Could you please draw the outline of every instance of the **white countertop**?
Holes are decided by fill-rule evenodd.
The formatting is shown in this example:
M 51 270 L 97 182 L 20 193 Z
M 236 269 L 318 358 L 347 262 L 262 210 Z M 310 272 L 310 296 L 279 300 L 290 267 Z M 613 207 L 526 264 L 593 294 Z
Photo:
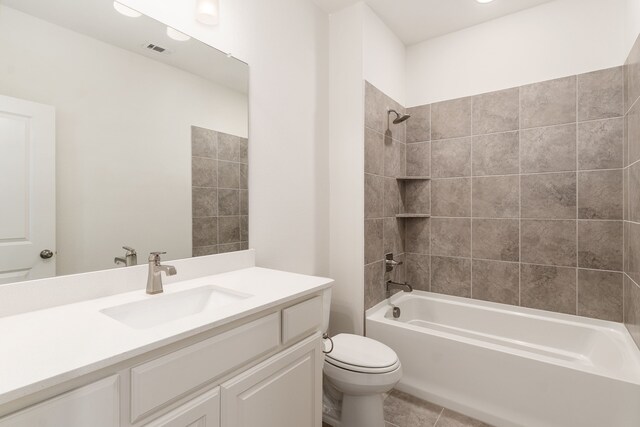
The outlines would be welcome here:
M 165 285 L 163 295 L 146 295 L 144 283 L 140 283 L 140 290 L 0 318 L 0 405 L 169 344 L 301 297 L 331 287 L 331 279 L 284 272 L 254 267 L 234 271 Z M 209 312 L 204 312 L 146 329 L 134 329 L 100 312 L 100 310 L 130 302 L 153 298 L 206 285 L 213 285 L 253 296 Z

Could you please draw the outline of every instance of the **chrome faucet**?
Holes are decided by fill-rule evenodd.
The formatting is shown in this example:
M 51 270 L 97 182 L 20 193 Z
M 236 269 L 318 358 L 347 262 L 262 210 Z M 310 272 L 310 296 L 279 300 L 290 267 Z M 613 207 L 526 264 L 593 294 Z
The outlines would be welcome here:
M 114 258 L 115 264 L 122 264 L 126 266 L 133 266 L 137 265 L 137 254 L 136 250 L 132 248 L 127 246 L 121 247 L 127 251 L 124 257 L 118 257 Z
M 399 283 L 389 280 L 386 283 L 385 287 L 386 291 L 386 297 L 388 300 L 391 296 L 391 293 L 393 289 L 400 289 L 404 291 L 405 292 L 412 292 L 413 290 L 412 286 L 407 283 Z
M 160 255 L 166 254 L 166 252 L 151 252 L 149 258 L 149 266 L 147 286 L 146 290 L 147 294 L 155 294 L 162 293 L 163 289 L 161 273 L 163 272 L 168 276 L 172 276 L 177 274 L 177 269 L 173 266 L 165 266 L 161 265 Z

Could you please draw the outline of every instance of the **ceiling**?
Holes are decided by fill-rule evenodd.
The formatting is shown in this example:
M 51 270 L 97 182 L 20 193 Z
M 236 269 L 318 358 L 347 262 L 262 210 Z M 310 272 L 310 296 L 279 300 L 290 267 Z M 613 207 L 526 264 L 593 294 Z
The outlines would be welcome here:
M 111 0 L 91 1 L 81 0 L 0 0 L 0 5 L 7 6 L 68 29 L 147 57 L 194 74 L 242 93 L 248 93 L 248 65 L 234 58 L 230 58 L 224 53 L 195 39 L 181 42 L 167 37 L 166 26 L 148 17 L 128 18 L 115 11 Z M 145 47 L 151 43 L 162 47 L 167 50 L 161 55 Z
M 487 4 L 481 4 L 473 0 L 364 0 L 387 25 L 407 46 L 435 37 L 469 27 L 551 1 L 552 0 L 496 0 Z M 313 0 L 328 13 L 332 13 L 359 2 L 361 0 Z

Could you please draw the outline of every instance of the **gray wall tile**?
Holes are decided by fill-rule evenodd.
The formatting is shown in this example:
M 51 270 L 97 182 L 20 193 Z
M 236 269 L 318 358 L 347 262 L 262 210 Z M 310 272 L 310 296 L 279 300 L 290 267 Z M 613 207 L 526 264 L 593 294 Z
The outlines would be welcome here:
M 495 177 L 487 177 L 473 178 L 472 187 L 472 209 L 473 217 L 498 218 L 517 218 L 519 215 L 519 176 L 497 176 Z
M 473 260 L 472 279 L 472 298 L 499 303 L 515 305 L 519 305 L 519 270 L 520 268 L 518 263 L 480 260 Z
M 404 206 L 404 212 L 408 213 L 429 214 L 431 205 L 431 181 L 424 181 L 419 180 L 415 181 L 408 181 L 403 183 L 404 189 L 402 206 Z
M 401 196 L 400 189 L 400 183 L 394 178 L 384 178 L 384 188 L 383 203 L 384 201 L 383 216 L 386 217 L 393 217 L 403 211 L 402 206 Z
M 240 214 L 243 215 L 248 215 L 249 213 L 248 191 L 249 190 L 240 190 Z
M 249 164 L 248 157 L 248 139 L 246 138 L 240 138 L 240 143 L 239 141 L 240 147 L 240 162 L 245 164 Z
M 192 251 L 192 256 L 195 257 L 205 256 L 218 254 L 218 248 L 217 244 L 212 246 L 200 247 L 194 247 Z
M 388 253 L 401 254 L 405 252 L 405 243 L 404 239 L 405 233 L 405 221 L 394 218 L 384 218 L 383 223 L 383 249 L 384 253 Z
M 625 271 L 628 276 L 637 283 L 640 283 L 640 224 L 629 222 L 627 221 L 625 229 Z
M 421 254 L 405 253 L 406 273 L 406 280 L 415 288 L 413 289 L 428 291 L 430 290 L 430 256 Z
M 218 215 L 218 203 L 217 188 L 193 187 L 192 190 L 192 217 L 210 217 Z
M 521 176 L 521 183 L 522 199 L 521 197 L 522 209 L 521 214 L 523 218 L 558 219 L 575 219 L 577 214 L 576 207 L 577 199 L 577 194 L 576 173 L 573 172 L 569 173 L 557 173 L 547 174 L 525 175 Z
M 406 172 L 407 176 L 423 176 L 427 177 L 431 175 L 431 142 L 426 142 L 424 143 L 414 143 L 406 145 Z
M 626 88 L 625 101 L 625 112 L 627 112 L 640 96 L 640 38 L 638 38 L 633 46 L 625 64 L 625 84 Z
M 521 220 L 521 262 L 537 264 L 567 266 L 576 267 L 576 222 L 572 220 Z
M 192 186 L 197 187 L 218 187 L 217 170 L 218 169 L 216 160 L 207 158 L 197 157 L 192 157 Z
M 558 171 L 574 171 L 576 167 L 576 124 L 569 124 L 567 125 L 557 126 L 524 130 L 520 132 L 521 138 L 520 143 L 521 173 L 557 172 Z
M 384 258 L 383 249 L 383 219 L 369 219 L 365 221 L 365 231 L 364 235 L 365 241 L 365 255 L 364 264 L 369 264 L 373 262 L 381 260 Z
M 622 66 L 583 74 L 578 76 L 578 120 L 581 121 L 619 117 L 624 114 L 623 81 L 623 77 Z
M 630 164 L 640 160 L 640 102 L 636 102 L 629 112 L 627 117 L 628 159 L 628 163 Z
M 540 309 L 570 314 L 576 314 L 576 273 L 574 268 L 568 268 L 522 264 L 521 269 L 521 305 L 525 307 Z
M 605 169 L 613 169 L 623 167 L 623 151 L 624 119 L 620 118 L 606 120 L 581 123 L 578 126 L 578 166 L 580 170 Z
M 431 142 L 431 169 L 433 178 L 458 177 L 466 177 L 471 175 L 471 138 L 456 139 L 437 141 Z
M 534 84 L 521 87 L 521 99 L 520 104 L 521 124 L 522 128 L 529 128 L 576 122 L 576 77 L 574 76 Z
M 640 287 L 626 276 L 624 278 L 624 321 L 626 326 L 639 349 L 640 349 Z
M 236 243 L 224 244 L 218 245 L 218 253 L 222 254 L 223 253 L 233 252 L 243 250 L 243 246 L 241 242 L 234 242 Z
M 243 189 L 248 189 L 248 165 L 246 164 L 241 164 L 239 165 L 240 173 L 240 188 Z
M 628 168 L 628 187 L 629 221 L 640 222 L 640 162 L 636 162 Z
M 618 322 L 623 322 L 623 273 L 578 269 L 578 315 Z
M 471 217 L 471 178 L 456 178 L 454 179 L 434 179 L 431 184 L 431 198 L 432 216 L 458 217 Z
M 519 261 L 519 220 L 503 219 L 474 219 L 472 230 L 472 248 L 473 258 L 506 261 Z
M 219 214 L 221 216 L 240 215 L 240 195 L 239 190 L 229 189 L 219 189 L 218 192 Z
M 471 253 L 471 220 L 459 218 L 431 218 L 431 250 L 433 255 L 461 257 L 470 257 Z
M 232 243 L 240 242 L 240 216 L 230 216 L 228 217 L 218 217 L 218 242 L 220 245 Z
M 436 103 L 431 105 L 431 124 L 432 140 L 448 139 L 471 136 L 471 98 L 467 97 L 453 100 Z
M 578 266 L 584 268 L 605 270 L 622 271 L 623 267 L 623 226 L 622 221 L 594 221 L 582 220 L 578 222 Z
M 408 143 L 430 141 L 431 137 L 431 105 L 423 105 L 416 107 L 409 108 L 405 111 L 412 117 L 406 122 L 406 142 Z
M 383 167 L 384 157 L 384 137 L 383 135 L 365 127 L 365 172 L 378 175 L 383 175 L 384 171 Z
M 365 310 L 372 307 L 385 298 L 384 285 L 383 281 L 384 273 L 383 261 L 379 261 L 374 263 L 366 265 L 364 268 L 364 288 Z
M 405 175 L 406 165 L 406 146 L 405 144 L 392 139 L 388 137 L 385 137 L 384 144 L 384 175 L 388 177 L 396 177 Z
M 519 88 L 514 88 L 475 96 L 472 98 L 473 134 L 478 135 L 515 130 L 519 128 Z
M 242 138 L 233 135 L 222 133 L 218 133 L 218 159 L 223 160 L 236 162 L 240 162 L 240 151 Z
M 240 189 L 240 164 L 231 162 L 223 161 L 218 161 L 218 188 L 227 188 Z
M 192 227 L 192 231 L 193 247 L 199 247 L 217 245 L 218 243 L 218 232 L 217 217 L 207 217 L 203 218 L 193 218 Z
M 472 147 L 472 154 L 473 176 L 519 174 L 519 131 L 511 132 L 474 136 Z
M 464 258 L 452 258 L 437 256 L 432 256 L 431 261 L 431 291 L 433 292 L 469 298 L 471 297 L 471 260 Z
M 605 171 L 578 172 L 578 217 L 581 219 L 622 219 L 622 170 L 603 170 Z
M 379 218 L 383 217 L 383 210 L 384 178 L 379 176 L 369 174 L 365 174 L 365 218 Z
M 422 254 L 430 254 L 430 220 L 420 219 L 409 219 L 404 220 L 406 237 L 405 238 L 405 247 L 407 252 Z
M 248 216 L 241 216 L 240 219 L 240 236 L 241 242 L 247 242 L 249 239 L 249 231 Z
M 212 158 L 217 158 L 217 132 L 208 129 L 192 126 L 191 128 L 192 156 Z

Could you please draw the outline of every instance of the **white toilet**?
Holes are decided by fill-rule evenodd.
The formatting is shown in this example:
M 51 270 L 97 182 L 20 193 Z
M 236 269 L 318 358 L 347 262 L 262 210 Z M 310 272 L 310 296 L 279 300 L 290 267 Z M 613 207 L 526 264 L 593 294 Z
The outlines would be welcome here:
M 391 390 L 401 378 L 402 374 L 401 364 L 395 352 L 387 346 L 373 339 L 351 334 L 339 334 L 332 338 L 333 348 L 331 352 L 325 355 L 323 372 L 326 383 L 325 393 L 331 393 L 333 388 L 342 394 L 341 415 L 339 420 L 328 417 L 327 421 L 337 427 L 385 427 L 383 408 L 383 394 Z M 325 347 L 329 350 L 331 346 L 327 341 Z M 332 401 L 339 396 L 331 396 Z M 324 319 L 328 319 L 327 312 Z

